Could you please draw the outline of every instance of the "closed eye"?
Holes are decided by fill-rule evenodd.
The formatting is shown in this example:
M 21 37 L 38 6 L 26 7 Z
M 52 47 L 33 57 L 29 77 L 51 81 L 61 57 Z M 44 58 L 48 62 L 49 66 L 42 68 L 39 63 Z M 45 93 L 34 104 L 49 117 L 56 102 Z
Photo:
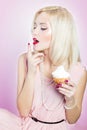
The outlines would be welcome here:
M 43 29 L 43 31 L 48 29 L 46 28 L 41 28 L 42 31 Z
M 36 29 L 36 26 L 34 26 L 33 29 Z

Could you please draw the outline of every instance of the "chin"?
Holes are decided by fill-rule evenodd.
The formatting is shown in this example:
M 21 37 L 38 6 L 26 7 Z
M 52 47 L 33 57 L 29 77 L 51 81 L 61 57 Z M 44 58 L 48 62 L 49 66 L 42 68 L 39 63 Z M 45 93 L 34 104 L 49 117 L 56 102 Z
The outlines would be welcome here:
M 44 51 L 45 49 L 37 47 L 34 47 L 34 50 L 37 51 Z
M 38 49 L 34 51 L 38 52 L 44 52 L 44 50 L 42 49 Z
M 49 49 L 49 47 L 42 48 L 42 46 L 36 46 L 38 45 L 34 46 L 34 50 L 40 52 L 41 50 L 41 52 Z

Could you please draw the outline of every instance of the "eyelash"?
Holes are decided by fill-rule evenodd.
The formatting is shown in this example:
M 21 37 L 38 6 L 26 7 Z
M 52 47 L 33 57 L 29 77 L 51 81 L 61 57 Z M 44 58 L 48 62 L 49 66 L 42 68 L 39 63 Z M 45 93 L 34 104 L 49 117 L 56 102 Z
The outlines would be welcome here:
M 36 27 L 33 27 L 33 29 L 36 29 Z
M 47 28 L 40 28 L 42 31 L 47 30 Z M 33 27 L 33 29 L 36 29 L 36 27 Z
M 43 29 L 43 31 L 48 29 L 46 28 L 41 28 L 42 31 Z

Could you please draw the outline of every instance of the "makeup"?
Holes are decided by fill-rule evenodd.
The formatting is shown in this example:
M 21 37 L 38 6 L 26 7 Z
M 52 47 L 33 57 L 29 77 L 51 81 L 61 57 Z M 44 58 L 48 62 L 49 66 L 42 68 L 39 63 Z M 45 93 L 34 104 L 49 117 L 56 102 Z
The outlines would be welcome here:
M 39 41 L 35 38 L 33 38 L 33 45 L 35 45 L 39 43 Z

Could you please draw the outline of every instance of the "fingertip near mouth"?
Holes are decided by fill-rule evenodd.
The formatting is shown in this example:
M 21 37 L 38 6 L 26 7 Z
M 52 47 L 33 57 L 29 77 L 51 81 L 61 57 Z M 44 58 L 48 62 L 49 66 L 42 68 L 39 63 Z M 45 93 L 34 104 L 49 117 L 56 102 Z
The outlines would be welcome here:
M 28 47 L 30 44 L 31 43 L 28 43 Z

